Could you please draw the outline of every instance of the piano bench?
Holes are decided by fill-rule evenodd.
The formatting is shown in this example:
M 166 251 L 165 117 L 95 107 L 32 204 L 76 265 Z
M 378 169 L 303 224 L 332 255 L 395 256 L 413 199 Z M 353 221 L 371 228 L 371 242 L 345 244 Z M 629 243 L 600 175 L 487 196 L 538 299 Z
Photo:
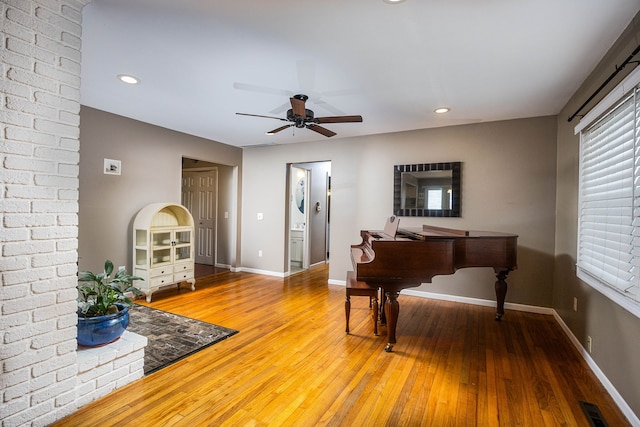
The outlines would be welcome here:
M 372 310 L 372 317 L 374 328 L 374 335 L 378 335 L 378 330 L 377 326 L 378 322 L 378 288 L 369 286 L 366 282 L 358 281 L 354 272 L 352 271 L 347 271 L 346 288 L 345 312 L 346 320 L 346 333 L 349 333 L 349 326 L 350 310 L 351 306 L 350 299 L 351 296 L 368 296 L 370 299 L 370 306 Z

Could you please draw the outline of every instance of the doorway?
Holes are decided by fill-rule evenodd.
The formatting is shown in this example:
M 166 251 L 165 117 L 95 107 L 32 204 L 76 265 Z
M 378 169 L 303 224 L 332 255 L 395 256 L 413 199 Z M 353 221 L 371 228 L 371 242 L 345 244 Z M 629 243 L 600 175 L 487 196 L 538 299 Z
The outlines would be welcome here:
M 182 162 L 181 187 L 182 191 L 181 202 L 190 212 L 194 219 L 194 250 L 195 274 L 196 278 L 210 275 L 225 271 L 236 271 L 236 265 L 238 253 L 237 245 L 238 231 L 237 213 L 238 203 L 238 167 L 196 159 L 183 157 Z
M 287 225 L 286 237 L 287 238 L 289 275 L 328 262 L 329 232 L 329 206 L 331 161 L 318 161 L 316 162 L 294 163 L 288 165 L 287 176 Z
M 194 257 L 196 272 L 196 278 L 216 273 L 217 226 L 218 190 L 218 169 L 214 164 L 193 159 L 182 158 L 181 202 L 190 212 L 194 220 Z
M 289 258 L 290 272 L 293 273 L 309 268 L 308 232 L 309 216 L 309 198 L 304 196 L 309 193 L 310 170 L 293 165 L 290 165 L 290 204 L 289 202 L 290 243 Z

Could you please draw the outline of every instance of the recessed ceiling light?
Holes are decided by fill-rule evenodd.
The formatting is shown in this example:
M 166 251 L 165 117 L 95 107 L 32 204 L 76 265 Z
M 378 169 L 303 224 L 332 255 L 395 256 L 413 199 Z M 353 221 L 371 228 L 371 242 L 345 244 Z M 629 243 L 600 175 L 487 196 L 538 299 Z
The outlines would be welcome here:
M 406 1 L 404 0 L 382 0 L 386 3 L 391 4 L 396 4 Z
M 446 107 L 441 107 L 434 110 L 435 113 L 440 114 L 446 113 L 450 111 L 450 108 Z
M 118 79 L 125 83 L 130 84 L 137 84 L 139 83 L 139 79 L 133 76 L 129 75 L 121 74 L 122 75 L 118 75 Z

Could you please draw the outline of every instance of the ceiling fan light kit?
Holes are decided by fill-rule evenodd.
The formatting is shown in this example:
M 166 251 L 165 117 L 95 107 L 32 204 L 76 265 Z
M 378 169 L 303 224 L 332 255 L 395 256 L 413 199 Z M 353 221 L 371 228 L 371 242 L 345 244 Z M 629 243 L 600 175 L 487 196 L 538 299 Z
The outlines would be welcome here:
M 306 128 L 327 137 L 331 137 L 336 135 L 336 133 L 318 124 L 363 122 L 362 116 L 358 115 L 350 115 L 326 117 L 315 117 L 314 112 L 306 108 L 305 103 L 309 99 L 307 95 L 301 94 L 297 94 L 290 98 L 291 108 L 287 111 L 286 118 L 277 117 L 243 113 L 235 113 L 241 115 L 255 117 L 267 118 L 290 122 L 289 124 L 277 128 L 265 133 L 268 135 L 273 135 L 283 130 L 291 127 L 302 128 Z

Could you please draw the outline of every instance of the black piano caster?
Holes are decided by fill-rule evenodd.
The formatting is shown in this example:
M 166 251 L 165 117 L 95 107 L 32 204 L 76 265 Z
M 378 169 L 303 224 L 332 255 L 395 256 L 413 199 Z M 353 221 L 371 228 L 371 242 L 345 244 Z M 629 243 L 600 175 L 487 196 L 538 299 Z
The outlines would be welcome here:
M 389 343 L 388 343 L 384 349 L 385 352 L 389 352 L 388 353 L 393 351 L 393 345 Z

